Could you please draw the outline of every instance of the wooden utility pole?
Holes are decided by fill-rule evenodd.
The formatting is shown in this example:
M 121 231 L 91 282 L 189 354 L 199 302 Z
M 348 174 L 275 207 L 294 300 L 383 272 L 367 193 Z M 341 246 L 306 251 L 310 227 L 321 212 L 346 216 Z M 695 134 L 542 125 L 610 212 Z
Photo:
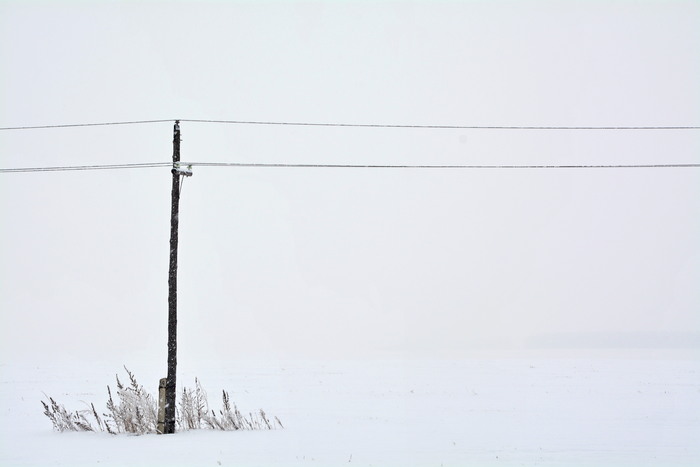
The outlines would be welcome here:
M 170 258 L 169 266 L 168 327 L 168 347 L 167 374 L 165 392 L 165 409 L 164 434 L 170 434 L 175 432 L 176 386 L 177 344 L 177 268 L 179 209 L 180 187 L 180 179 L 182 174 L 179 167 L 180 157 L 180 133 L 179 120 L 176 120 L 174 127 L 172 180 L 171 213 Z

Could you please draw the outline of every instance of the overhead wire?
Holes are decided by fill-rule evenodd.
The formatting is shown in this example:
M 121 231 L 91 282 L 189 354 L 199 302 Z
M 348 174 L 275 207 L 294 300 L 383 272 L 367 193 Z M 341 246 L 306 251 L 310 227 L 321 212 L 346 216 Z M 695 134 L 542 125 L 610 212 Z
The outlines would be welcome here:
M 700 168 L 700 163 L 638 164 L 539 164 L 517 165 L 430 165 L 408 164 L 320 164 L 286 163 L 246 163 L 224 162 L 179 162 L 180 166 L 247 168 L 309 168 L 332 169 L 439 169 L 446 170 L 463 169 L 467 170 L 492 169 L 504 169 L 508 170 L 521 169 L 640 169 L 665 168 Z M 132 169 L 172 167 L 173 162 L 154 162 L 150 163 L 115 164 L 97 165 L 59 166 L 40 167 L 0 168 L 0 173 L 20 173 L 74 171 Z
M 112 126 L 115 125 L 125 125 L 144 124 L 157 123 L 172 122 L 172 119 L 162 119 L 158 120 L 149 120 L 127 121 L 108 122 L 88 123 L 59 124 L 47 125 L 24 126 L 0 127 L 0 131 L 13 130 L 23 130 L 46 129 L 71 128 L 78 127 Z
M 143 120 L 30 126 L 0 127 L 0 130 L 21 130 L 142 124 L 172 122 L 178 120 L 182 122 L 251 125 L 271 125 L 325 127 L 370 128 L 440 129 L 485 130 L 697 130 L 700 126 L 476 126 L 440 125 L 369 124 L 300 122 L 229 120 L 178 119 L 161 119 L 157 120 Z M 403 164 L 320 164 L 286 163 L 184 162 L 180 164 L 206 167 L 291 168 L 395 169 L 620 169 L 643 168 L 698 168 L 700 164 L 683 164 L 677 163 L 659 164 L 556 164 L 496 165 L 453 164 L 447 165 Z M 163 167 L 171 166 L 172 162 L 151 162 L 147 163 L 75 165 L 36 167 L 0 168 L 0 173 L 18 173 L 72 171 L 131 169 Z
M 0 127 L 0 131 L 22 130 L 50 129 L 122 125 L 146 124 L 178 121 L 182 122 L 245 125 L 285 126 L 322 127 L 363 128 L 425 129 L 490 130 L 590 130 L 616 130 L 620 131 L 633 130 L 699 130 L 700 126 L 669 125 L 643 126 L 558 126 L 554 125 L 540 126 L 506 125 L 464 125 L 420 124 L 397 124 L 363 123 L 319 122 L 273 121 L 237 120 L 190 119 L 158 119 L 152 120 L 117 121 L 111 122 L 83 123 Z
M 451 129 L 474 130 L 693 130 L 700 129 L 700 126 L 514 126 L 502 125 L 498 126 L 490 125 L 450 125 L 428 124 L 424 125 L 416 124 L 374 124 L 352 123 L 306 122 L 266 121 L 226 120 L 180 119 L 180 122 L 250 125 L 326 127 L 363 128 L 386 128 L 409 129 Z
M 58 166 L 36 167 L 6 168 L 0 168 L 0 173 L 17 173 L 40 172 L 78 171 L 97 170 L 135 169 L 166 167 L 172 166 L 172 162 L 153 162 L 151 163 L 139 163 L 117 164 L 91 165 Z
M 442 165 L 398 164 L 315 164 L 281 163 L 238 163 L 216 162 L 181 162 L 181 165 L 208 167 L 232 167 L 255 168 L 335 168 L 344 169 L 348 168 L 357 169 L 588 169 L 611 168 L 685 168 L 700 167 L 700 163 L 694 164 L 601 164 L 573 165 L 551 164 L 507 165 Z

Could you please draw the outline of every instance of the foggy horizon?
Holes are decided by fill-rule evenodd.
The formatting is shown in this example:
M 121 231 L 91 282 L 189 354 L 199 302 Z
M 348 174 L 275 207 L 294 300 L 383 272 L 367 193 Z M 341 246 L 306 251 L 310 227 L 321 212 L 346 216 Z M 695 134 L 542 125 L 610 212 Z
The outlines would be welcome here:
M 183 187 L 180 209 L 178 304 L 179 354 L 227 360 L 249 356 L 461 356 L 488 349 L 683 349 L 695 352 L 700 346 L 700 168 L 497 170 L 432 170 L 195 167 Z M 697 126 L 700 122 L 698 4 L 686 2 L 478 2 L 200 3 L 1 3 L 0 10 L 0 58 L 4 70 L 0 86 L 0 127 L 161 119 L 171 115 L 192 119 L 404 125 L 511 126 Z M 74 357 L 165 362 L 170 186 L 169 167 L 121 170 L 0 174 L 2 359 Z M 697 130 L 576 131 L 309 127 L 182 122 L 182 161 L 273 164 L 496 165 L 697 164 L 700 144 Z M 172 155 L 172 121 L 152 124 L 0 131 L 2 168 L 169 162 Z

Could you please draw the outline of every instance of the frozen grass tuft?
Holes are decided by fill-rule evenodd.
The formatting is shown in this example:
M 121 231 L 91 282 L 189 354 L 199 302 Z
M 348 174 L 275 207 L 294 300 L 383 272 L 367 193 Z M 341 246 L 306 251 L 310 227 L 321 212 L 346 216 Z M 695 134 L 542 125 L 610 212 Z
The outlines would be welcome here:
M 122 384 L 117 374 L 116 379 L 116 400 L 111 389 L 107 385 L 108 397 L 106 407 L 108 412 L 99 415 L 93 403 L 85 410 L 70 411 L 47 395 L 48 402 L 41 401 L 44 408 L 44 413 L 51 421 L 56 431 L 84 431 L 117 433 L 145 434 L 157 432 L 157 400 L 140 385 L 133 374 L 125 367 L 129 380 L 128 385 Z M 222 409 L 218 411 L 210 410 L 206 391 L 202 387 L 199 381 L 196 377 L 194 389 L 182 388 L 176 413 L 176 422 L 179 430 L 210 429 L 231 431 L 238 430 L 270 430 L 284 426 L 276 416 L 271 420 L 263 410 L 245 415 L 240 412 L 235 403 L 231 402 L 228 393 L 224 390 L 222 396 Z
M 241 430 L 269 430 L 274 429 L 278 426 L 284 428 L 276 416 L 272 422 L 262 408 L 256 413 L 241 414 L 235 403 L 231 403 L 228 391 L 222 391 L 222 408 L 218 413 L 214 410 L 209 410 L 207 394 L 201 386 L 199 380 L 195 378 L 195 387 L 191 389 L 184 388 L 180 397 L 178 425 L 183 430 L 200 429 L 204 428 L 230 431 Z
M 54 428 L 58 431 L 96 431 L 87 417 L 90 416 L 95 416 L 97 426 L 102 430 L 105 430 L 105 425 L 97 414 L 93 404 L 91 404 L 91 410 L 84 410 L 73 412 L 67 411 L 63 406 L 59 404 L 52 398 L 48 396 L 49 403 L 41 401 L 44 408 L 44 414 L 52 421 Z
M 146 392 L 142 385 L 138 383 L 134 375 L 125 367 L 130 383 L 125 387 L 116 375 L 117 403 L 113 399 L 111 388 L 107 385 L 108 395 L 107 408 L 110 413 L 104 414 L 107 430 L 111 433 L 129 433 L 142 434 L 155 432 L 157 427 L 157 404 L 155 398 Z

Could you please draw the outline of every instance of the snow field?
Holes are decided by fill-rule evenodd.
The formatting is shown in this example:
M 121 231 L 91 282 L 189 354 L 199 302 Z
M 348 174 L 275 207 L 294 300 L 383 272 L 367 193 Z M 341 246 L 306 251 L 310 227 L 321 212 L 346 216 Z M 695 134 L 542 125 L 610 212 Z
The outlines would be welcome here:
M 262 408 L 270 415 L 278 416 L 286 428 L 282 430 L 249 432 L 186 431 L 173 436 L 112 436 L 102 433 L 54 433 L 39 404 L 45 392 L 70 409 L 78 409 L 93 401 L 99 412 L 104 410 L 107 383 L 114 388 L 114 373 L 121 369 L 96 362 L 73 362 L 46 366 L 14 363 L 0 365 L 0 465 L 17 466 L 124 466 L 201 466 L 234 465 L 256 466 L 349 465 L 376 466 L 555 466 L 560 465 L 593 466 L 685 466 L 700 465 L 700 361 L 691 359 L 660 360 L 584 358 L 579 359 L 539 358 L 454 359 L 424 359 L 296 361 L 209 361 L 182 365 L 177 384 L 192 387 L 196 375 L 208 392 L 210 407 L 219 410 L 221 390 L 226 389 L 243 413 Z M 126 364 L 143 385 L 157 387 L 158 369 Z

